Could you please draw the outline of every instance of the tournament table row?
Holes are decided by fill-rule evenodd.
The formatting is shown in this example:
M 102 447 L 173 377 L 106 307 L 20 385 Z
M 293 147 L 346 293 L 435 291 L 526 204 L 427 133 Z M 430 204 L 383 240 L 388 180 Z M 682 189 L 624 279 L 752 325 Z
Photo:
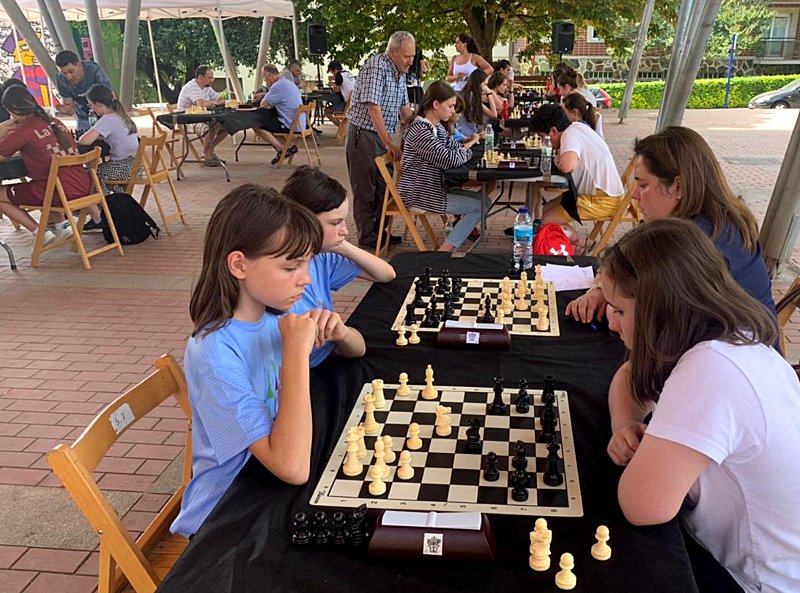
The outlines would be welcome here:
M 593 329 L 564 318 L 564 306 L 580 292 L 557 293 L 561 337 L 514 337 L 510 351 L 436 349 L 432 334 L 421 334 L 422 344 L 397 347 L 391 325 L 415 277 L 430 263 L 435 275 L 445 268 L 462 277 L 502 278 L 509 259 L 499 254 L 473 254 L 455 260 L 443 253 L 400 254 L 392 260 L 398 277 L 390 284 L 372 286 L 348 322 L 364 334 L 368 347 L 364 359 L 344 360 L 332 357 L 312 371 L 311 385 L 314 432 L 311 478 L 303 487 L 284 484 L 251 458 L 159 587 L 160 593 L 214 593 L 323 591 L 330 593 L 375 590 L 394 592 L 504 592 L 555 591 L 554 578 L 562 552 L 575 555 L 576 592 L 635 591 L 697 593 L 681 531 L 676 521 L 653 527 L 632 527 L 624 518 L 617 502 L 616 489 L 621 471 L 605 454 L 610 431 L 606 393 L 612 376 L 624 356 L 624 347 L 614 333 Z M 509 515 L 489 515 L 498 548 L 494 563 L 462 563 L 437 559 L 418 561 L 369 557 L 361 550 L 331 546 L 294 546 L 289 542 L 294 513 L 319 510 L 308 502 L 364 383 L 378 377 L 392 383 L 404 371 L 418 384 L 428 363 L 434 366 L 436 384 L 492 387 L 494 375 L 503 375 L 508 386 L 526 377 L 531 388 L 540 388 L 544 375 L 555 374 L 558 388 L 568 392 L 584 511 L 583 517 L 547 517 L 553 533 L 551 569 L 540 573 L 529 569 L 529 535 L 534 518 Z M 611 559 L 602 563 L 589 555 L 596 528 L 602 524 L 610 528 Z M 536 258 L 537 263 L 565 263 L 563 258 Z M 577 264 L 590 264 L 592 259 L 575 257 Z

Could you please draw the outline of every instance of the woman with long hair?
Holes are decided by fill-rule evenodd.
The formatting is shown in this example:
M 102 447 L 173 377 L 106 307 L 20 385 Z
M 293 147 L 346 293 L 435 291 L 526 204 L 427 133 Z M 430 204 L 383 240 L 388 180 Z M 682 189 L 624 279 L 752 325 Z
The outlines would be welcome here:
M 13 221 L 35 234 L 38 230 L 38 223 L 21 206 L 43 206 L 52 157 L 77 153 L 77 146 L 72 136 L 62 123 L 48 115 L 38 104 L 27 88 L 12 85 L 3 94 L 2 103 L 11 116 L 11 123 L 0 129 L 0 158 L 6 159 L 20 151 L 31 182 L 0 188 L 0 211 Z M 60 168 L 59 178 L 68 199 L 89 195 L 91 185 L 87 171 L 82 165 Z M 60 213 L 50 213 L 44 240 L 45 244 L 67 239 L 72 235 L 71 226 L 64 223 L 64 216 Z M 54 196 L 54 205 L 60 205 L 58 198 Z
M 448 134 L 443 123 L 451 118 L 455 110 L 456 98 L 455 90 L 443 81 L 434 81 L 427 89 L 417 116 L 405 130 L 402 155 L 402 172 L 398 181 L 398 189 L 408 210 L 460 215 L 461 217 L 440 247 L 439 251 L 451 251 L 458 248 L 480 222 L 481 212 L 480 196 L 473 192 L 448 190 L 444 176 L 444 170 L 464 165 L 472 156 L 471 147 L 480 140 L 476 132 L 463 144 L 458 143 Z
M 456 91 L 461 91 L 466 85 L 468 77 L 476 70 L 482 70 L 487 76 L 493 73 L 493 68 L 480 54 L 477 46 L 473 38 L 464 33 L 462 33 L 456 36 L 455 46 L 458 53 L 450 59 L 449 69 L 447 76 L 447 80 L 454 83 L 453 85 Z
M 699 226 L 683 218 L 662 218 L 635 228 L 604 253 L 601 263 L 601 289 L 607 304 L 610 329 L 618 333 L 630 352 L 628 373 L 616 379 L 626 386 L 609 400 L 612 434 L 607 451 L 615 463 L 626 466 L 619 483 L 618 499 L 626 518 L 635 525 L 661 524 L 679 515 L 688 534 L 687 543 L 699 591 L 794 593 L 800 580 L 800 507 L 797 503 L 800 479 L 800 451 L 800 384 L 792 367 L 772 348 L 778 332 L 773 316 L 733 278 L 719 249 Z M 724 569 L 705 559 L 709 553 Z M 648 426 L 643 422 L 653 412 Z
M 503 102 L 507 100 L 509 111 L 514 108 L 514 96 L 512 91 L 513 83 L 504 73 L 498 71 L 493 73 L 488 79 L 486 84 L 488 88 L 493 94 L 490 98 L 494 104 L 498 114 L 502 114 Z
M 467 138 L 478 132 L 491 119 L 498 117 L 498 112 L 493 97 L 496 93 L 489 89 L 486 83 L 488 76 L 481 70 L 476 70 L 469 77 L 461 95 L 465 105 L 463 116 L 457 125 L 459 129 Z
M 600 121 L 597 111 L 594 106 L 590 103 L 580 93 L 571 93 L 561 98 L 561 105 L 568 118 L 573 122 L 580 122 L 586 124 L 603 138 L 602 129 L 599 125 Z

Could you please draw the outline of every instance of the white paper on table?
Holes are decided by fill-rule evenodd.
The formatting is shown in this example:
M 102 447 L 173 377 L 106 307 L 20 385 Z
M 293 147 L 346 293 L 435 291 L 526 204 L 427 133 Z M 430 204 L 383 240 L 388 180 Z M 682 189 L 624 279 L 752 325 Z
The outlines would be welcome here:
M 547 263 L 543 268 L 542 274 L 544 281 L 552 281 L 555 285 L 557 291 L 589 289 L 594 279 L 594 272 L 591 266 L 571 266 L 552 264 Z
M 442 513 L 432 512 L 385 511 L 382 521 L 382 525 L 389 526 L 412 527 L 432 527 L 448 529 L 456 529 L 479 530 L 482 522 L 481 513 L 475 512 Z

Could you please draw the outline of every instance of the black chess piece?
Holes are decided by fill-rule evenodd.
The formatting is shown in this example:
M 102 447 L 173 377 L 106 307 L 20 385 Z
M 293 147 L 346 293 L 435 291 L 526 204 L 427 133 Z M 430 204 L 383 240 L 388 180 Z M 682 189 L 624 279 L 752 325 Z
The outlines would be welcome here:
M 422 281 L 418 278 L 415 282 L 415 286 L 414 299 L 413 303 L 415 308 L 421 308 L 425 307 L 425 302 L 423 298 L 423 294 Z
M 517 470 L 526 470 L 528 465 L 528 460 L 526 454 L 526 450 L 524 442 L 520 441 L 517 441 L 515 449 L 515 454 L 512 460 L 512 466 Z
M 327 544 L 331 536 L 331 532 L 328 526 L 328 515 L 323 511 L 318 511 L 314 514 L 313 521 L 313 533 L 314 543 L 318 545 L 323 545 Z
M 497 467 L 497 455 L 493 452 L 489 452 L 486 457 L 486 468 L 483 475 L 485 480 L 492 482 L 499 480 L 500 475 L 499 471 Z
M 546 485 L 554 487 L 563 484 L 563 476 L 559 467 L 559 457 L 558 453 L 560 446 L 554 441 L 547 445 L 548 452 L 546 469 L 543 476 L 543 480 Z
M 437 328 L 439 324 L 440 320 L 439 316 L 436 310 L 436 306 L 435 297 L 432 297 L 425 312 L 424 318 L 422 322 L 422 327 L 429 328 Z
M 480 430 L 481 424 L 479 418 L 473 418 L 469 420 L 469 426 L 466 431 L 467 442 L 466 446 L 467 452 L 478 452 L 482 451 L 482 441 L 480 437 Z
M 406 305 L 406 315 L 404 323 L 405 327 L 410 327 L 410 326 L 418 323 L 418 320 L 416 316 L 415 309 L 415 303 L 410 303 Z
M 291 539 L 293 544 L 302 546 L 310 543 L 311 539 L 311 535 L 309 529 L 309 522 L 307 514 L 303 512 L 298 512 L 293 516 Z
M 421 290 L 423 296 L 430 296 L 433 292 L 433 288 L 431 284 L 431 269 L 430 265 L 425 265 L 423 272 L 423 276 L 421 277 L 422 283 L 422 292 Z
M 528 474 L 523 470 L 516 470 L 513 475 L 512 479 L 513 479 L 512 499 L 517 502 L 524 502 L 528 499 L 529 495 L 527 487 L 528 481 Z
M 545 405 L 542 411 L 541 420 L 541 436 L 543 441 L 549 441 L 555 438 L 557 423 L 555 409 L 551 406 Z
M 544 386 L 542 396 L 542 400 L 545 404 L 549 403 L 551 404 L 555 403 L 555 377 L 552 375 L 546 375 L 544 378 Z
M 445 302 L 444 310 L 443 321 L 447 319 L 455 319 L 455 307 L 453 301 L 452 294 L 451 298 Z
M 342 545 L 347 543 L 348 538 L 348 534 L 345 514 L 340 511 L 336 511 L 332 516 L 332 533 L 331 542 L 335 545 Z
M 516 411 L 521 414 L 527 414 L 530 409 L 530 398 L 527 392 L 527 379 L 521 379 L 519 383 L 519 389 L 516 401 Z
M 349 531 L 350 535 L 350 546 L 357 548 L 362 547 L 366 542 L 368 534 L 365 523 L 365 519 L 367 511 L 365 503 L 354 509 L 348 518 Z
M 494 315 L 492 313 L 492 301 L 490 295 L 486 295 L 484 299 L 484 315 L 480 321 L 483 323 L 494 323 L 495 319 Z
M 503 387 L 503 377 L 494 377 L 494 398 L 492 402 L 488 407 L 487 413 L 493 415 L 503 415 L 507 413 L 508 407 L 503 401 L 502 397 Z

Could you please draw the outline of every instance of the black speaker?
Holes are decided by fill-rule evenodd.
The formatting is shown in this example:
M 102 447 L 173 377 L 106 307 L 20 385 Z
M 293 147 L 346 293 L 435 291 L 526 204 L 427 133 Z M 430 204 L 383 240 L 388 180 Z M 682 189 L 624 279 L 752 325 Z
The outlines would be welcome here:
M 307 29 L 309 53 L 313 55 L 325 55 L 328 51 L 328 44 L 326 28 L 324 24 L 309 24 Z
M 552 53 L 559 54 L 572 54 L 574 47 L 575 25 L 570 22 L 559 21 L 553 22 L 552 27 L 551 45 Z

